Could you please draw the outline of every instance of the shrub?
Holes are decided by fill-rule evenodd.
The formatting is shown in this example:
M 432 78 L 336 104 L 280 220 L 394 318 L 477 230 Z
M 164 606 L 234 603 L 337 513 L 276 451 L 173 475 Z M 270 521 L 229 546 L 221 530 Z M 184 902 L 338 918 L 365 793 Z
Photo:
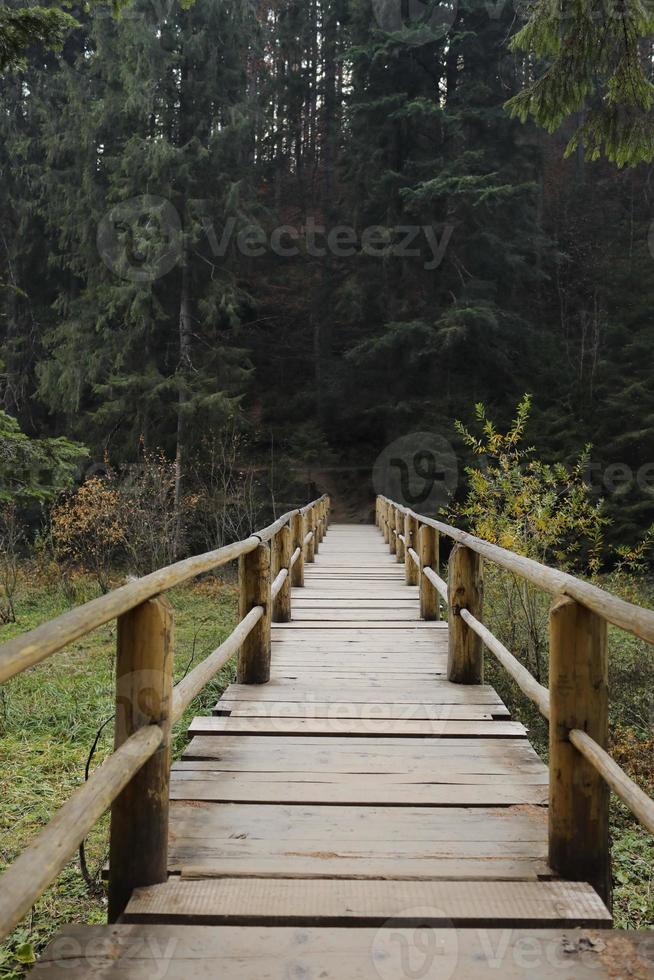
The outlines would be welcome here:
M 88 479 L 72 494 L 65 498 L 51 510 L 51 532 L 56 557 L 68 577 L 75 568 L 85 571 L 94 577 L 103 593 L 109 590 L 112 571 L 124 553 L 128 538 L 128 530 L 115 475 L 112 470 L 102 476 L 94 476 Z
M 536 457 L 534 448 L 523 445 L 531 407 L 531 398 L 526 394 L 517 407 L 516 416 L 506 434 L 499 432 L 481 404 L 476 406 L 476 418 L 481 430 L 479 437 L 473 434 L 459 421 L 455 425 L 464 442 L 480 460 L 481 465 L 466 467 L 469 489 L 464 502 L 451 507 L 448 516 L 453 522 L 466 525 L 476 535 L 519 554 L 578 573 L 592 573 L 598 571 L 603 545 L 603 531 L 608 522 L 602 501 L 594 501 L 584 477 L 588 456 L 588 446 L 572 467 L 546 463 Z M 489 625 L 516 655 L 521 657 L 540 682 L 545 675 L 549 598 L 529 583 L 489 564 L 485 581 Z

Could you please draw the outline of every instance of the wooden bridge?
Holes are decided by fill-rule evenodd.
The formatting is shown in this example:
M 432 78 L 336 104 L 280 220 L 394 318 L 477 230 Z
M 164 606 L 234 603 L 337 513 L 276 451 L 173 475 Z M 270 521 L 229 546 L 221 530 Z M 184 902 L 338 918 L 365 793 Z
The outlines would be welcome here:
M 53 880 L 101 814 L 112 806 L 108 926 L 70 926 L 52 942 L 33 972 L 35 978 L 276 980 L 517 977 L 610 978 L 654 977 L 654 934 L 611 930 L 608 787 L 617 792 L 649 830 L 654 833 L 654 805 L 607 755 L 607 621 L 654 641 L 654 613 L 629 605 L 602 590 L 379 498 L 376 526 L 329 526 L 329 500 L 323 497 L 246 540 L 149 575 L 0 647 L 0 682 L 35 664 L 103 623 L 118 617 L 116 750 L 0 879 L 0 930 L 6 936 Z M 164 591 L 235 558 L 239 559 L 241 621 L 228 641 L 172 688 L 173 617 Z M 482 558 L 497 563 L 552 593 L 550 690 L 542 687 L 482 624 Z M 550 773 L 531 747 L 526 732 L 483 678 L 483 643 L 550 720 Z M 209 715 L 193 719 L 184 758 L 170 766 L 170 729 L 217 671 L 237 652 L 238 676 Z M 454 540 L 445 583 L 439 565 L 443 538 Z

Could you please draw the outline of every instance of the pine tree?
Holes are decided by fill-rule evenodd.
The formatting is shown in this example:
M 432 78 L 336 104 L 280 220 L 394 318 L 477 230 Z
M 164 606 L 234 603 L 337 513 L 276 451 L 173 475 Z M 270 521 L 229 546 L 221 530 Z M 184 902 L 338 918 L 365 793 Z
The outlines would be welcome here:
M 530 70 L 524 89 L 508 102 L 510 112 L 524 121 L 530 116 L 552 133 L 572 117 L 576 127 L 566 150 L 568 155 L 583 146 L 590 160 L 596 160 L 603 154 L 619 167 L 654 160 L 654 126 L 650 115 L 654 100 L 650 36 L 654 31 L 654 15 L 641 0 L 535 0 L 526 23 L 513 39 L 512 50 L 529 52 L 535 59 L 545 59 L 546 67 L 535 80 Z

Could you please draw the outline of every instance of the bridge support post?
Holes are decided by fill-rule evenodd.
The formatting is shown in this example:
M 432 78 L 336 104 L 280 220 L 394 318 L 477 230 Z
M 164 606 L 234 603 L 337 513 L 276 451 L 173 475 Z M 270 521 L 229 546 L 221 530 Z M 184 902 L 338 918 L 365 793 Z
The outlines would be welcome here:
M 271 578 L 272 582 L 283 568 L 288 569 L 288 573 L 278 593 L 273 602 L 272 618 L 274 622 L 291 622 L 291 571 L 292 543 L 292 531 L 288 525 L 280 529 L 271 542 Z
M 570 598 L 562 596 L 554 601 L 550 613 L 550 737 L 549 864 L 564 879 L 590 882 L 610 909 L 611 903 L 611 870 L 609 824 L 609 788 L 603 778 L 569 741 L 569 734 L 572 729 L 584 731 L 602 747 L 606 749 L 608 741 L 608 645 L 606 621 Z
M 427 567 L 433 569 L 436 573 L 440 574 L 439 548 L 440 536 L 437 530 L 427 525 L 422 525 L 418 532 L 418 553 L 420 557 L 420 610 L 421 618 L 429 621 L 440 620 L 440 596 L 433 584 L 422 574 L 422 570 Z
M 321 540 L 322 540 L 321 535 L 322 520 L 321 515 L 321 505 L 317 503 L 313 509 L 313 518 L 312 516 L 314 533 L 314 556 L 318 554 Z
M 419 526 L 417 518 L 407 512 L 404 519 L 405 550 L 406 554 L 405 567 L 405 580 L 407 585 L 414 586 L 419 585 L 420 575 L 420 570 L 412 558 L 408 553 L 410 547 L 417 552 L 418 543 L 417 539 Z
M 395 549 L 396 557 L 398 563 L 404 563 L 406 560 L 406 552 L 405 541 L 402 540 L 403 527 L 402 512 L 399 507 L 394 507 L 395 521 L 395 525 L 398 531 L 395 541 L 396 545 Z
M 252 609 L 258 606 L 263 608 L 263 615 L 244 641 L 239 652 L 237 674 L 237 683 L 242 684 L 263 684 L 268 682 L 270 678 L 271 644 L 271 599 L 270 550 L 268 545 L 262 543 L 253 551 L 239 557 L 239 611 L 241 620 Z
M 299 549 L 299 555 L 293 566 L 292 573 L 292 585 L 296 587 L 304 587 L 304 557 L 305 547 L 304 542 L 306 522 L 303 514 L 299 511 L 293 515 L 291 528 L 292 532 L 292 543 L 293 551 Z
M 397 512 L 395 507 L 390 503 L 388 510 L 388 539 L 389 553 L 395 555 L 396 553 L 396 530 L 399 534 L 399 529 L 397 526 Z
M 314 563 L 315 559 L 316 545 L 316 522 L 314 510 L 312 506 L 308 511 L 306 517 L 306 524 L 307 532 L 313 532 L 306 544 L 305 559 L 306 563 Z
M 111 807 L 108 921 L 113 924 L 122 915 L 135 888 L 166 882 L 168 877 L 168 827 L 171 754 L 170 740 L 173 668 L 173 610 L 165 598 L 155 598 L 118 617 L 117 633 L 115 750 L 138 730 L 149 725 L 160 725 L 165 736 L 161 746 L 136 774 L 116 799 Z
M 385 500 L 382 505 L 382 523 L 381 527 L 384 540 L 387 544 L 390 539 L 390 504 Z
M 464 684 L 483 684 L 483 645 L 481 639 L 469 628 L 460 615 L 462 609 L 467 609 L 476 619 L 481 620 L 483 612 L 483 585 L 481 560 L 478 554 L 462 545 L 455 545 L 450 556 L 448 570 L 448 599 L 449 603 L 448 632 L 448 681 Z

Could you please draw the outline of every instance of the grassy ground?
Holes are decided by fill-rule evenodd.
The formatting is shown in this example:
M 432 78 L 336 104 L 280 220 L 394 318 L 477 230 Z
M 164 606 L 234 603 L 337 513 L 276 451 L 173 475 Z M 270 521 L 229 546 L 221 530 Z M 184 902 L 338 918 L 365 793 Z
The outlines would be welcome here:
M 54 657 L 10 682 L 0 692 L 0 869 L 10 863 L 83 780 L 87 758 L 99 728 L 113 715 L 114 681 L 115 623 L 101 628 Z M 79 858 L 70 861 L 53 886 L 42 897 L 27 918 L 0 949 L 0 979 L 18 979 L 51 937 L 67 922 L 106 922 L 106 899 L 99 875 L 107 854 L 108 816 L 97 826 L 86 843 L 87 864 L 94 883 L 91 889 L 81 874 Z M 192 662 L 200 661 L 226 637 L 235 625 L 237 602 L 234 586 L 209 579 L 168 593 L 175 610 L 175 673 L 178 680 Z M 0 643 L 66 610 L 69 604 L 56 586 L 46 584 L 24 590 L 19 600 L 18 623 L 0 628 Z M 186 729 L 193 714 L 210 706 L 233 677 L 233 666 L 228 664 L 175 728 L 175 750 L 178 755 L 186 740 Z M 97 765 L 112 749 L 113 729 L 110 721 L 101 736 L 92 765 Z M 77 603 L 95 595 L 91 582 L 79 582 Z

